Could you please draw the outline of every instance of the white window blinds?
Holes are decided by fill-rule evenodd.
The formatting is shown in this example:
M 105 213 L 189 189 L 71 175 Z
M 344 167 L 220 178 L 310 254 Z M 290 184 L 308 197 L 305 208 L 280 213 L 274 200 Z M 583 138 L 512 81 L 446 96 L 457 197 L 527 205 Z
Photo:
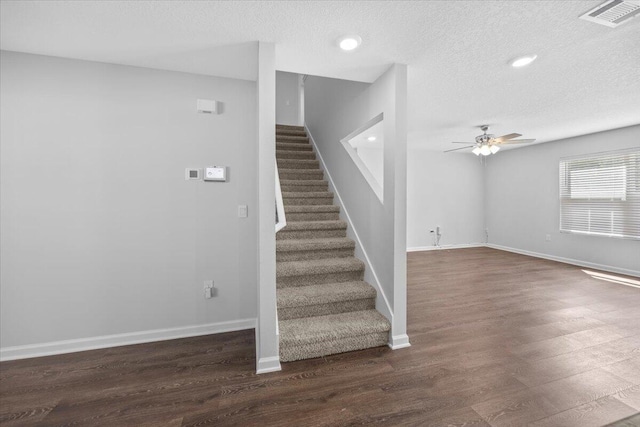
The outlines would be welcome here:
M 582 233 L 617 237 L 640 239 L 640 148 L 629 150 L 600 153 L 577 158 L 560 159 L 560 231 Z

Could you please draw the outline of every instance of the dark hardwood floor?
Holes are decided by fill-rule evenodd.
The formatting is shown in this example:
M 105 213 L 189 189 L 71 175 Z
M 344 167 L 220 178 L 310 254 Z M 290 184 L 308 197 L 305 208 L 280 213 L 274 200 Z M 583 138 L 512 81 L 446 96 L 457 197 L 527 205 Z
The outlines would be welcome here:
M 0 363 L 0 424 L 4 426 L 73 426 L 92 425 L 117 426 L 311 426 L 378 425 L 463 426 L 602 426 L 613 423 L 618 426 L 640 426 L 640 395 L 640 289 L 587 275 L 581 268 L 485 248 L 410 253 L 408 263 L 408 329 L 412 347 L 396 351 L 380 348 L 285 364 L 281 372 L 255 376 L 254 332 L 247 331 Z

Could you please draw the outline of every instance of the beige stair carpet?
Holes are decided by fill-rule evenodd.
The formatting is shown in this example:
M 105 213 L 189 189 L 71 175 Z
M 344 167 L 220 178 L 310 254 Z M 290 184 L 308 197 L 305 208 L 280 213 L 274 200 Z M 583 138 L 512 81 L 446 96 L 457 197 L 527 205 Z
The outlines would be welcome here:
M 280 335 L 280 359 L 284 362 L 318 357 L 339 353 L 386 345 L 390 328 L 388 320 L 375 310 L 376 290 L 363 280 L 365 264 L 354 256 L 355 242 L 346 236 L 347 223 L 339 219 L 340 207 L 333 204 L 333 197 L 315 154 L 303 127 L 276 125 L 276 155 L 287 224 L 276 236 L 277 282 L 277 299 Z

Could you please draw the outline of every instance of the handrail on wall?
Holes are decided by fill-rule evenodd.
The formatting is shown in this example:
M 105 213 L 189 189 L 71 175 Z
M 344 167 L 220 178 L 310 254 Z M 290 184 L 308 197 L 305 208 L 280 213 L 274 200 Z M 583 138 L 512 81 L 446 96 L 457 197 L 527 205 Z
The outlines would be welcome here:
M 286 219 L 279 176 L 278 166 L 276 160 L 275 171 L 275 192 L 276 198 L 275 202 L 276 212 L 276 218 L 275 231 L 276 233 L 286 226 Z

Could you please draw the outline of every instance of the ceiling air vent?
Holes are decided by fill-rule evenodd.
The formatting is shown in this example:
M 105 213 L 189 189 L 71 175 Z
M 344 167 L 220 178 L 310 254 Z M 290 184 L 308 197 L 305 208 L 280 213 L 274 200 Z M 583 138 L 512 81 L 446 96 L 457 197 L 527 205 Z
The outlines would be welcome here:
M 591 10 L 580 17 L 582 19 L 610 27 L 616 27 L 632 18 L 640 12 L 640 0 L 609 0 L 604 3 Z

